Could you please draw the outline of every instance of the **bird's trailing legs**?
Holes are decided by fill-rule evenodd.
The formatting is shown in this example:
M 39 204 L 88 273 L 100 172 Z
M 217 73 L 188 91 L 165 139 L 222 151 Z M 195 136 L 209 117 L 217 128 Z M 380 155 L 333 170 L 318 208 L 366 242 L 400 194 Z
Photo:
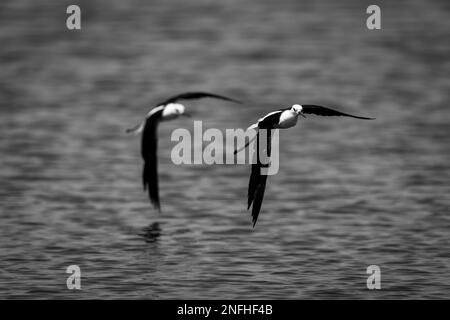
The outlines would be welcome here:
M 243 147 L 239 148 L 234 151 L 234 155 L 235 155 L 241 151 L 247 148 L 251 142 L 252 143 L 257 137 L 257 131 L 255 135 L 255 136 L 248 141 Z M 246 131 L 250 130 L 254 130 L 258 131 L 258 123 L 257 123 L 255 124 L 254 124 L 249 127 L 248 127 Z

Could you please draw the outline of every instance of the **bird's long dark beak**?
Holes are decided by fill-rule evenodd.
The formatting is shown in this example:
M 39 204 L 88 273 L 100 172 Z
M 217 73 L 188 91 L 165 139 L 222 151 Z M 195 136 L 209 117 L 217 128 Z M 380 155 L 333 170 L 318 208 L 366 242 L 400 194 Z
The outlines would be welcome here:
M 299 113 L 302 117 L 306 118 L 306 116 L 301 112 Z
M 186 112 L 181 115 L 189 118 L 193 117 L 192 116 L 190 113 L 186 113 Z

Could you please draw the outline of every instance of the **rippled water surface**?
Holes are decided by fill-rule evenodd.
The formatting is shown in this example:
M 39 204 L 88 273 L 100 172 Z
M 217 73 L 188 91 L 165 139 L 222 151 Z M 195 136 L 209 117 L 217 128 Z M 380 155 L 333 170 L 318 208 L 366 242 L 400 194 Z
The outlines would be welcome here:
M 447 1 L 398 1 L 395 5 L 382 0 L 382 30 L 370 32 L 365 26 L 367 1 L 239 1 L 78 1 L 82 11 L 82 31 L 70 32 L 65 27 L 67 1 L 2 1 L 0 5 L 0 298 L 136 298 L 140 299 L 191 298 L 361 298 L 450 298 L 450 128 L 450 59 L 450 8 Z M 280 173 L 269 178 L 263 208 L 254 230 L 245 207 L 249 169 L 247 165 L 174 165 L 170 159 L 172 130 L 180 127 L 193 130 L 192 120 L 203 120 L 203 128 L 244 128 L 266 113 L 295 103 L 312 103 L 338 106 L 341 110 L 378 118 L 370 122 L 347 118 L 308 117 L 300 120 L 298 126 L 280 133 Z M 230 95 L 246 101 L 244 106 L 209 100 L 188 103 L 194 119 L 182 119 L 160 125 L 159 152 L 160 188 L 163 211 L 160 215 L 151 208 L 141 186 L 140 140 L 124 133 L 125 128 L 138 122 L 154 103 L 176 93 L 190 90 L 204 90 Z M 382 290 L 370 291 L 366 288 L 366 266 L 374 264 L 381 266 Z M 82 291 L 66 289 L 66 267 L 73 264 L 81 266 Z

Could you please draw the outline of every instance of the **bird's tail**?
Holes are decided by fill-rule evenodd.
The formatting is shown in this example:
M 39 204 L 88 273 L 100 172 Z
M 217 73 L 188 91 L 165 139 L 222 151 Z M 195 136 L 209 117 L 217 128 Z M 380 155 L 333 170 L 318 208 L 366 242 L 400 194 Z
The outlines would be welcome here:
M 126 133 L 132 133 L 136 135 L 142 132 L 142 131 L 144 127 L 144 122 L 141 122 L 141 123 L 135 126 L 136 127 L 128 128 L 126 129 Z

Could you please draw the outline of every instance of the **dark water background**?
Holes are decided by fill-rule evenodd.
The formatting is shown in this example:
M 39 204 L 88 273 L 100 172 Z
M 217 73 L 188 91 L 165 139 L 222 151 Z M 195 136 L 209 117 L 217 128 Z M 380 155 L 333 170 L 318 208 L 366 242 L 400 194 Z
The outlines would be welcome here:
M 82 11 L 82 31 L 71 32 L 65 26 L 67 1 L 2 1 L 0 5 L 0 298 L 290 298 L 450 298 L 450 127 L 450 60 L 450 7 L 447 1 L 377 1 L 382 10 L 382 31 L 369 31 L 365 26 L 367 1 L 188 1 L 77 1 Z M 353 119 L 309 117 L 294 128 L 280 133 L 281 168 L 278 175 L 270 177 L 258 225 L 252 230 L 250 214 L 245 210 L 249 166 L 175 166 L 170 160 L 172 130 L 181 126 L 192 131 L 192 119 L 180 119 L 160 126 L 159 165 L 163 214 L 153 212 L 140 185 L 141 163 L 138 138 L 125 135 L 123 129 L 138 122 L 154 102 L 186 90 L 206 90 L 229 95 L 248 101 L 244 106 L 208 100 L 187 104 L 206 128 L 244 128 L 269 111 L 297 103 L 332 104 L 347 112 L 376 117 L 377 121 L 367 122 Z M 366 267 L 372 264 L 381 266 L 382 290 L 370 292 L 366 287 Z M 82 291 L 67 290 L 65 269 L 72 264 L 81 266 Z

